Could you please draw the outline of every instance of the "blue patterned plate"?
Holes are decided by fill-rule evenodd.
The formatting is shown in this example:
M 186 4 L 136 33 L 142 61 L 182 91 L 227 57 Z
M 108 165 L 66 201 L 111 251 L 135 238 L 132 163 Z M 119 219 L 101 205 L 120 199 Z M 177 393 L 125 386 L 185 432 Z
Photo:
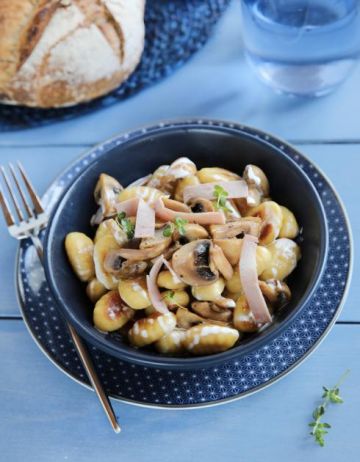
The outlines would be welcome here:
M 333 187 L 320 171 L 304 156 L 282 141 L 251 128 L 230 123 L 199 120 L 184 122 L 206 128 L 210 125 L 224 127 L 264 139 L 279 148 L 302 168 L 316 187 L 325 208 L 329 231 L 329 250 L 327 263 L 317 290 L 308 305 L 293 321 L 288 328 L 256 351 L 216 367 L 191 371 L 171 371 L 149 368 L 124 362 L 110 356 L 94 347 L 89 348 L 107 393 L 114 398 L 141 405 L 176 408 L 210 405 L 244 397 L 269 385 L 285 375 L 302 362 L 319 344 L 331 328 L 340 312 L 346 296 L 351 274 L 351 233 L 345 211 Z M 34 340 L 51 361 L 72 378 L 85 386 L 89 385 L 86 376 L 62 319 L 59 315 L 34 249 L 27 241 L 22 241 L 19 248 L 17 270 L 18 292 L 24 320 Z M 63 172 L 48 189 L 43 200 L 49 212 L 71 182 L 95 159 L 101 157 L 104 151 L 158 127 L 175 126 L 176 122 L 164 122 L 156 126 L 120 135 L 92 149 Z

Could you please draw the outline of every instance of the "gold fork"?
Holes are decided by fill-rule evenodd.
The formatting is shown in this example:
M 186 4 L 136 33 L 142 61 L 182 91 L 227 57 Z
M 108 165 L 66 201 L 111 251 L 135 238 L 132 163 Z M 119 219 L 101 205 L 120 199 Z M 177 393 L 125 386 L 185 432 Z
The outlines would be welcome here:
M 17 164 L 21 177 L 32 203 L 33 209 L 29 204 L 24 191 L 21 187 L 20 182 L 13 166 L 9 163 L 9 169 L 15 185 L 24 207 L 23 211 L 20 206 L 4 167 L 1 165 L 1 172 L 19 221 L 16 222 L 0 185 L 0 204 L 10 235 L 18 240 L 27 239 L 31 239 L 40 260 L 43 264 L 43 247 L 39 235 L 40 231 L 46 227 L 49 219 L 42 205 L 40 200 L 23 168 L 18 161 Z M 90 356 L 84 343 L 72 326 L 68 323 L 66 323 L 71 337 L 90 381 L 109 420 L 114 431 L 118 434 L 121 430 L 108 397 L 105 393 Z M 26 216 L 24 216 L 24 209 L 26 212 Z

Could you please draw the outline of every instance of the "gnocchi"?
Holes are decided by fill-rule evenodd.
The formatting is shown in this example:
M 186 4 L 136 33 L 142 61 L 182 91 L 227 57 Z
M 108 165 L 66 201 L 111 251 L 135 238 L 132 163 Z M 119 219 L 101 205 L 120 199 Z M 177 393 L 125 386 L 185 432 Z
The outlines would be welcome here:
M 218 278 L 216 282 L 205 286 L 196 286 L 192 287 L 192 294 L 194 298 L 200 301 L 215 301 L 220 298 L 223 291 L 225 287 L 225 282 L 222 278 Z
M 95 278 L 88 282 L 86 289 L 86 293 L 90 300 L 94 303 L 96 303 L 99 298 L 107 292 L 107 291 L 106 287 L 102 284 Z
M 234 346 L 234 345 L 239 338 L 239 333 L 236 329 L 225 326 L 222 326 L 214 324 L 208 324 L 204 323 L 190 328 L 186 333 L 183 342 L 183 344 L 186 350 L 193 354 L 199 355 L 203 355 L 217 353 L 224 351 Z
M 86 282 L 92 279 L 95 275 L 95 270 L 93 258 L 94 245 L 91 239 L 83 233 L 75 232 L 71 232 L 66 236 L 65 243 L 65 247 L 68 258 L 75 273 L 81 281 Z
M 176 325 L 176 317 L 173 313 L 169 312 L 165 314 L 154 313 L 145 318 L 142 318 L 136 321 L 128 333 L 130 343 L 135 346 L 140 347 L 156 342 L 164 336 L 174 330 Z
M 196 173 L 201 183 L 215 183 L 221 181 L 231 181 L 240 179 L 240 176 L 235 173 L 225 169 L 216 167 L 206 167 L 208 168 L 203 168 Z
M 188 293 L 184 290 L 169 290 L 162 292 L 163 296 L 163 298 L 168 308 L 171 310 L 175 309 L 180 306 L 186 307 L 190 302 L 190 298 Z
M 157 279 L 157 283 L 159 287 L 173 290 L 182 289 L 186 287 L 185 283 L 179 280 L 176 280 L 172 274 L 168 271 L 165 270 L 160 272 Z
M 169 333 L 164 335 L 159 340 L 155 342 L 155 347 L 160 353 L 167 354 L 176 354 L 183 353 L 185 349 L 183 343 L 184 338 L 186 333 L 185 329 L 176 328 Z
M 287 208 L 283 206 L 280 206 L 282 213 L 282 221 L 280 230 L 279 235 L 280 238 L 287 238 L 294 239 L 299 233 L 299 227 L 296 219 L 294 214 Z
M 258 327 L 247 303 L 245 295 L 240 295 L 236 302 L 236 306 L 233 313 L 233 323 L 235 328 L 242 332 L 256 332 L 258 329 Z
M 291 210 L 271 198 L 269 181 L 264 171 L 255 165 L 246 165 L 242 175 L 220 167 L 205 167 L 200 169 L 189 159 L 183 157 L 168 165 L 162 165 L 153 172 L 124 188 L 117 180 L 106 174 L 100 175 L 95 192 L 95 200 L 99 208 L 90 221 L 96 228 L 92 239 L 83 233 L 71 232 L 66 236 L 65 247 L 70 264 L 78 278 L 86 284 L 86 294 L 94 306 L 93 313 L 93 325 L 102 332 L 117 332 L 135 348 L 149 347 L 162 354 L 180 356 L 216 354 L 232 348 L 271 322 L 279 309 L 284 310 L 291 297 L 291 291 L 286 279 L 296 267 L 301 256 L 301 249 L 294 240 L 299 233 L 300 226 Z
M 271 279 L 277 279 L 281 281 L 285 279 L 295 268 L 301 256 L 300 247 L 293 241 L 286 238 L 280 238 L 270 244 L 267 248 L 271 254 L 271 258 L 270 262 L 264 271 L 261 273 L 260 278 L 264 280 Z
M 140 310 L 145 308 L 149 306 L 151 302 L 148 295 L 146 282 L 145 277 L 139 277 L 134 279 L 128 279 L 120 280 L 118 284 L 118 290 L 121 297 L 129 306 L 135 310 Z
M 99 330 L 109 332 L 117 330 L 126 324 L 134 315 L 134 311 L 125 304 L 120 297 L 117 290 L 113 290 L 102 296 L 97 302 L 94 309 L 93 316 L 94 324 Z

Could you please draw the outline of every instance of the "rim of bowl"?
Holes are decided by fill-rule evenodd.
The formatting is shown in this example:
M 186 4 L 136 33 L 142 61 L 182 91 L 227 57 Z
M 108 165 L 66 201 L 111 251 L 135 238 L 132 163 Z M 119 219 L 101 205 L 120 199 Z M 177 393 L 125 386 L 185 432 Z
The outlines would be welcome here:
M 249 341 L 245 344 L 240 344 L 223 352 L 205 356 L 189 357 L 184 358 L 161 355 L 148 356 L 134 347 L 123 348 L 121 344 L 117 345 L 109 341 L 93 327 L 85 327 L 74 315 L 70 307 L 64 303 L 57 287 L 50 263 L 51 257 L 49 250 L 49 243 L 52 233 L 52 227 L 59 206 L 66 197 L 73 184 L 81 179 L 98 158 L 94 158 L 80 174 L 69 184 L 61 198 L 57 201 L 52 210 L 46 232 L 44 244 L 44 265 L 47 282 L 64 318 L 71 323 L 81 336 L 92 345 L 109 354 L 122 360 L 147 367 L 173 369 L 194 369 L 210 367 L 231 360 L 240 355 L 245 355 L 273 339 L 279 332 L 279 328 L 283 331 L 302 310 L 310 300 L 314 293 L 324 270 L 328 251 L 328 229 L 325 211 L 319 195 L 315 187 L 306 174 L 295 161 L 283 152 L 274 142 L 285 147 L 295 153 L 302 154 L 288 143 L 266 132 L 253 127 L 228 121 L 201 118 L 201 120 L 190 120 L 176 119 L 163 121 L 123 132 L 92 147 L 82 157 L 90 154 L 101 147 L 104 153 L 108 152 L 115 148 L 113 143 L 127 135 L 126 139 L 116 146 L 124 146 L 157 133 L 177 130 L 182 127 L 190 130 L 202 128 L 214 131 L 226 132 L 251 139 L 256 142 L 267 145 L 277 155 L 289 163 L 300 175 L 311 190 L 320 211 L 321 240 L 319 262 L 311 283 L 291 313 L 277 326 L 272 329 L 265 329 L 262 335 Z

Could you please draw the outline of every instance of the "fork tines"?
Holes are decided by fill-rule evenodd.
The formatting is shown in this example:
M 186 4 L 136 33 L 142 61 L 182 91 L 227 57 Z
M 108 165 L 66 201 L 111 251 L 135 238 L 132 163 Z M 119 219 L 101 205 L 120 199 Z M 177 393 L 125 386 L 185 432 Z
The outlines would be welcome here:
M 36 226 L 41 227 L 47 222 L 47 218 L 45 214 L 39 198 L 36 193 L 24 169 L 21 164 L 17 161 L 18 173 L 10 162 L 8 167 L 10 174 L 11 180 L 3 165 L 0 168 L 3 180 L 15 210 L 19 222 L 17 224 L 8 201 L 5 196 L 4 191 L 0 186 L 0 205 L 2 209 L 5 220 L 11 234 L 15 234 L 12 231 L 17 227 L 21 227 L 21 230 L 18 230 L 16 237 L 20 237 L 20 231 L 25 238 L 27 233 Z M 20 198 L 22 203 L 22 207 L 20 206 L 18 198 Z M 28 198 L 31 202 L 30 206 Z

